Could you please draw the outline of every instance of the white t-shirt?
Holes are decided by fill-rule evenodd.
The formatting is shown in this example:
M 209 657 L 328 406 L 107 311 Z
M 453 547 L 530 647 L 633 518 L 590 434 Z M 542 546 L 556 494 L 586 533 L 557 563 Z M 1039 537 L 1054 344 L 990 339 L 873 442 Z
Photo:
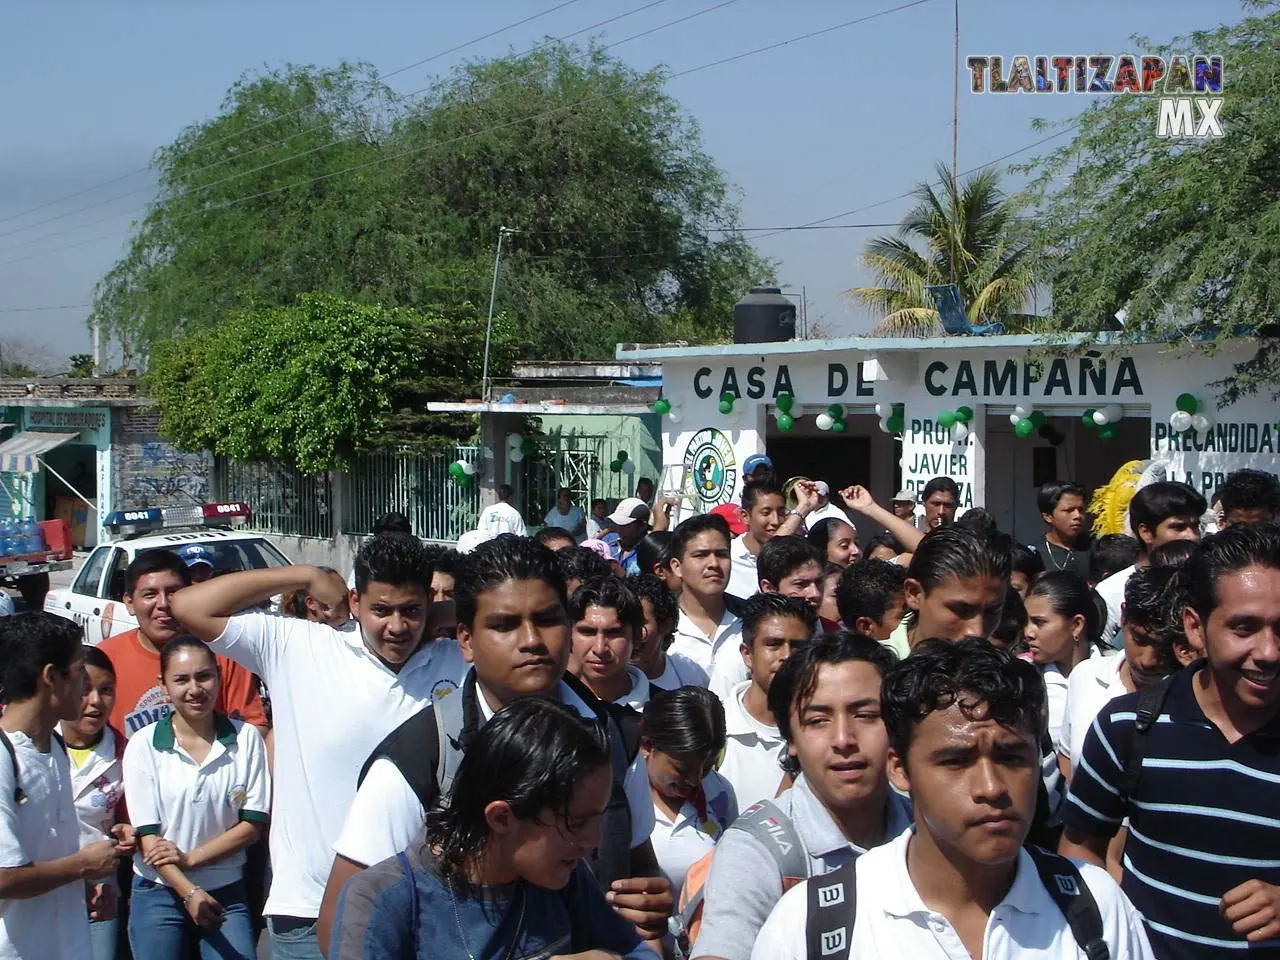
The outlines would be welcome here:
M 778 793 L 784 774 L 779 761 L 786 742 L 776 727 L 766 726 L 750 715 L 742 702 L 751 682 L 747 680 L 734 687 L 724 702 L 726 721 L 726 746 L 717 771 L 732 785 L 740 809 L 744 809 L 764 799 L 773 799 Z
M 575 534 L 584 523 L 584 516 L 580 507 L 571 504 L 569 514 L 561 514 L 557 506 L 550 509 L 544 519 L 544 525 L 549 527 L 554 526 Z
M 685 612 L 681 609 L 672 643 L 667 651 L 668 658 L 678 655 L 692 661 L 709 675 L 717 654 L 723 649 L 729 649 L 737 657 L 742 637 L 742 621 L 727 610 L 724 611 L 713 637 L 707 636 Z
M 396 765 L 390 760 L 380 757 L 373 762 L 359 787 L 333 849 L 338 854 L 354 862 L 368 866 L 389 858 L 406 849 L 422 830 L 425 822 L 425 812 L 419 799 Z M 626 774 L 624 784 L 631 813 L 632 847 L 641 846 L 653 831 L 653 807 L 643 754 L 638 754 Z M 596 713 L 563 681 L 558 690 L 558 700 L 585 718 L 594 719 Z M 477 701 L 481 722 L 486 722 L 495 714 L 477 687 Z M 373 751 L 374 743 L 365 754 L 366 758 Z
M 724 830 L 737 818 L 739 811 L 732 785 L 715 771 L 711 771 L 701 783 L 706 799 L 706 817 L 701 817 L 692 802 L 685 801 L 673 821 L 662 808 L 654 803 L 655 825 L 651 838 L 655 855 L 663 874 L 671 884 L 673 900 L 677 903 L 689 868 L 713 848 Z
M 486 508 L 481 512 L 477 521 L 476 529 L 491 538 L 504 534 L 514 534 L 518 536 L 525 536 L 527 532 L 525 522 L 521 514 L 510 504 L 501 501 Z
M 11 596 L 4 590 L 0 588 L 0 616 L 12 616 L 15 612 L 15 607 Z
M 856 862 L 856 918 L 848 951 L 851 957 L 902 957 L 914 960 L 951 960 L 970 957 L 954 928 L 943 915 L 925 906 L 907 871 L 906 855 L 913 828 L 886 844 L 866 852 Z M 1024 960 L 1031 956 L 1045 960 L 1079 960 L 1083 955 L 1062 913 L 1045 888 L 1029 854 L 1021 850 L 1014 882 L 988 919 L 982 950 L 983 960 Z M 1101 913 L 1104 937 L 1112 960 L 1155 960 L 1140 915 L 1112 878 L 1099 867 L 1076 864 Z M 775 907 L 755 941 L 751 960 L 806 960 L 806 928 L 808 884 L 824 882 L 819 878 L 805 881 L 788 891 Z
M 669 651 L 665 652 L 665 666 L 661 677 L 651 681 L 651 685 L 663 690 L 674 690 L 684 686 L 707 686 L 709 677 L 706 670 L 696 662 L 683 654 Z
M 80 849 L 79 825 L 74 806 L 69 759 L 55 739 L 48 754 L 40 752 L 24 732 L 9 732 L 8 736 L 16 754 L 19 776 L 15 785 L 15 770 L 6 750 L 0 757 L 0 868 L 20 867 L 35 862 L 54 861 L 74 854 Z M 0 900 L 0 960 L 82 960 L 91 956 L 84 882 L 74 881 L 35 898 Z M 16 803 L 15 786 L 20 786 L 27 800 L 22 806 Z
M 171 715 L 140 730 L 130 739 L 124 755 L 124 771 L 129 790 L 129 816 L 140 836 L 153 835 L 169 840 L 186 854 L 245 821 L 266 825 L 270 808 L 270 780 L 262 736 L 253 725 L 223 717 L 216 718 L 216 738 L 203 762 L 197 763 L 177 741 Z M 210 892 L 242 880 L 246 856 L 244 849 L 212 863 L 182 872 L 194 884 Z M 168 885 L 156 870 L 143 862 L 141 844 L 134 858 L 134 873 L 152 883 Z
M 1078 765 L 1088 731 L 1101 709 L 1111 700 L 1128 692 L 1120 678 L 1120 670 L 1126 660 L 1122 652 L 1110 655 L 1093 657 L 1076 666 L 1068 679 L 1062 722 L 1054 745 L 1059 755 L 1067 757 L 1071 761 L 1073 771 Z
M 1136 565 L 1131 565 L 1106 578 L 1097 584 L 1095 589 L 1105 602 L 1107 610 L 1107 619 L 1100 638 L 1103 643 L 1113 646 L 1121 646 L 1115 642 L 1121 627 L 1125 588 L 1129 579 L 1136 569 Z
M 759 591 L 757 564 L 757 555 L 750 552 L 745 543 L 745 533 L 733 539 L 730 546 L 731 564 L 729 581 L 726 592 L 732 596 L 742 599 L 749 598 Z
M 1044 665 L 1041 669 L 1046 688 L 1048 715 L 1048 733 L 1056 749 L 1061 739 L 1061 730 L 1065 715 L 1069 677 L 1063 675 L 1058 667 L 1053 663 Z M 1093 660 L 1103 658 L 1097 645 L 1090 644 L 1090 657 L 1074 667 L 1071 676 L 1083 666 Z
M 69 754 L 73 799 L 79 824 L 80 847 L 108 838 L 110 828 L 116 823 L 116 808 L 124 793 L 122 761 L 116 757 L 117 745 L 115 732 L 107 726 L 99 743 L 84 755 L 82 764 L 77 765 L 73 750 L 68 750 Z
M 592 515 L 587 517 L 586 522 L 586 528 L 587 538 L 592 539 L 600 539 L 610 529 L 607 521 L 601 520 Z
M 374 748 L 392 731 L 439 695 L 456 690 L 467 668 L 455 641 L 442 639 L 426 644 L 395 674 L 365 647 L 357 622 L 341 630 L 295 618 L 249 613 L 230 618 L 225 633 L 210 646 L 260 676 L 270 691 L 273 706 L 275 782 L 270 839 L 273 879 L 265 915 L 317 918 L 333 860 L 333 848 L 354 796 L 359 771 Z

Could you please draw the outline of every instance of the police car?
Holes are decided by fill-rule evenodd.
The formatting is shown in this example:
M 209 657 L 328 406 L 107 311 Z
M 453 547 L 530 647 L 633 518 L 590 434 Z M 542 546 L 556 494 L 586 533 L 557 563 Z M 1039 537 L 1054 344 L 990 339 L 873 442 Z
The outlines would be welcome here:
M 43 610 L 79 623 L 83 627 L 86 642 L 93 644 L 137 627 L 137 621 L 123 601 L 126 569 L 137 554 L 156 548 L 172 550 L 185 560 L 197 581 L 228 572 L 284 566 L 292 562 L 261 535 L 234 531 L 248 520 L 250 510 L 244 503 L 212 503 L 198 506 L 121 511 L 108 515 L 104 527 L 111 540 L 97 547 L 87 558 L 70 587 L 53 590 L 47 594 Z

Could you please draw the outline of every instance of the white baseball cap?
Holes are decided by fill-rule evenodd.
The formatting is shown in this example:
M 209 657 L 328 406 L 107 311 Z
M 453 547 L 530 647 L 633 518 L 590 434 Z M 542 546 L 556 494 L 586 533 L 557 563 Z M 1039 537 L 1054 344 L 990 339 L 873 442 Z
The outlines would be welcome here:
M 648 521 L 650 516 L 650 509 L 644 501 L 635 497 L 630 497 L 622 500 L 611 514 L 607 516 L 608 521 L 616 526 L 623 526 L 638 520 Z

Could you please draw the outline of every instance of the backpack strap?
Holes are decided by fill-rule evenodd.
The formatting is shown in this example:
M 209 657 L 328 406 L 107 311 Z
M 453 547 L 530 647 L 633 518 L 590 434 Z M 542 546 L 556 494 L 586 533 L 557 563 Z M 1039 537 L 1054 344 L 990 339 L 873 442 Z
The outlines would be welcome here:
M 396 856 L 400 864 L 404 877 L 409 884 L 410 892 L 412 942 L 415 956 L 418 952 L 419 936 L 419 897 L 414 872 L 405 852 L 398 852 Z
M 807 907 L 805 925 L 807 956 L 810 960 L 846 960 L 850 955 L 853 931 L 856 919 L 856 858 L 844 864 L 831 873 L 808 879 L 806 886 Z
M 1160 715 L 1176 674 L 1165 678 L 1159 682 L 1144 689 L 1139 696 L 1130 747 L 1125 761 L 1121 786 L 1125 798 L 1131 800 L 1135 797 L 1145 755 L 1148 734 Z
M 357 789 L 362 784 L 374 762 L 384 758 L 394 764 L 427 811 L 432 809 L 441 795 L 437 768 L 441 762 L 437 719 L 434 706 L 428 706 L 404 722 L 378 745 L 365 762 L 358 776 Z
M 730 826 L 728 830 L 741 830 L 759 841 L 772 856 L 784 881 L 784 890 L 789 879 L 793 884 L 809 877 L 810 871 L 808 854 L 790 817 L 785 814 L 771 800 L 763 800 L 744 811 Z
M 1074 939 L 1089 960 L 1110 960 L 1111 954 L 1104 937 L 1103 921 L 1097 903 L 1076 865 L 1069 859 L 1033 846 L 1026 846 L 1026 850 L 1034 863 L 1041 882 L 1066 919 Z
M 9 737 L 4 731 L 0 729 L 0 739 L 11 760 L 14 771 L 14 791 L 13 798 L 16 806 L 22 806 L 26 804 L 28 799 L 19 782 L 20 778 L 20 768 L 15 749 Z

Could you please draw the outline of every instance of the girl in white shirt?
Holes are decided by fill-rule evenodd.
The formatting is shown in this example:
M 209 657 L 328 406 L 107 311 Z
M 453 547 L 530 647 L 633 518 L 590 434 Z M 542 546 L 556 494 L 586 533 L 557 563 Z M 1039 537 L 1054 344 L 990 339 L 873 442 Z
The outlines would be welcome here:
M 1061 742 L 1060 733 L 1064 715 L 1068 677 L 1073 669 L 1098 651 L 1095 642 L 1100 631 L 1099 612 L 1087 583 L 1076 574 L 1066 571 L 1050 571 L 1039 576 L 1031 586 L 1025 601 L 1028 619 L 1025 635 L 1029 651 L 1044 677 L 1048 695 L 1049 733 L 1056 748 Z
M 111 660 L 100 648 L 84 645 L 85 683 L 80 716 L 76 721 L 62 721 L 60 728 L 70 762 L 72 795 L 79 824 L 80 846 L 84 847 L 112 836 L 112 829 L 120 819 L 120 807 L 124 792 L 122 758 L 126 739 L 109 726 L 108 719 L 114 708 L 116 697 L 116 674 Z M 117 945 L 117 925 L 116 906 L 118 891 L 114 876 L 90 885 L 88 903 L 93 960 L 115 960 Z
M 712 768 L 726 743 L 725 710 L 717 697 L 704 687 L 686 687 L 655 693 L 645 707 L 640 729 L 640 748 L 646 760 L 657 825 L 650 838 L 661 870 L 671 884 L 674 902 L 679 902 L 681 888 L 690 866 L 712 849 L 720 835 L 739 814 L 732 785 Z
M 187 956 L 193 941 L 198 943 L 203 960 L 253 959 L 256 955 L 244 879 L 245 849 L 260 838 L 268 818 L 270 791 L 264 745 L 255 727 L 214 712 L 220 679 L 213 653 L 197 639 L 182 636 L 169 642 L 161 652 L 161 680 L 174 706 L 173 714 L 134 733 L 125 752 L 124 769 L 130 812 L 139 838 L 128 932 L 135 960 L 165 960 Z

